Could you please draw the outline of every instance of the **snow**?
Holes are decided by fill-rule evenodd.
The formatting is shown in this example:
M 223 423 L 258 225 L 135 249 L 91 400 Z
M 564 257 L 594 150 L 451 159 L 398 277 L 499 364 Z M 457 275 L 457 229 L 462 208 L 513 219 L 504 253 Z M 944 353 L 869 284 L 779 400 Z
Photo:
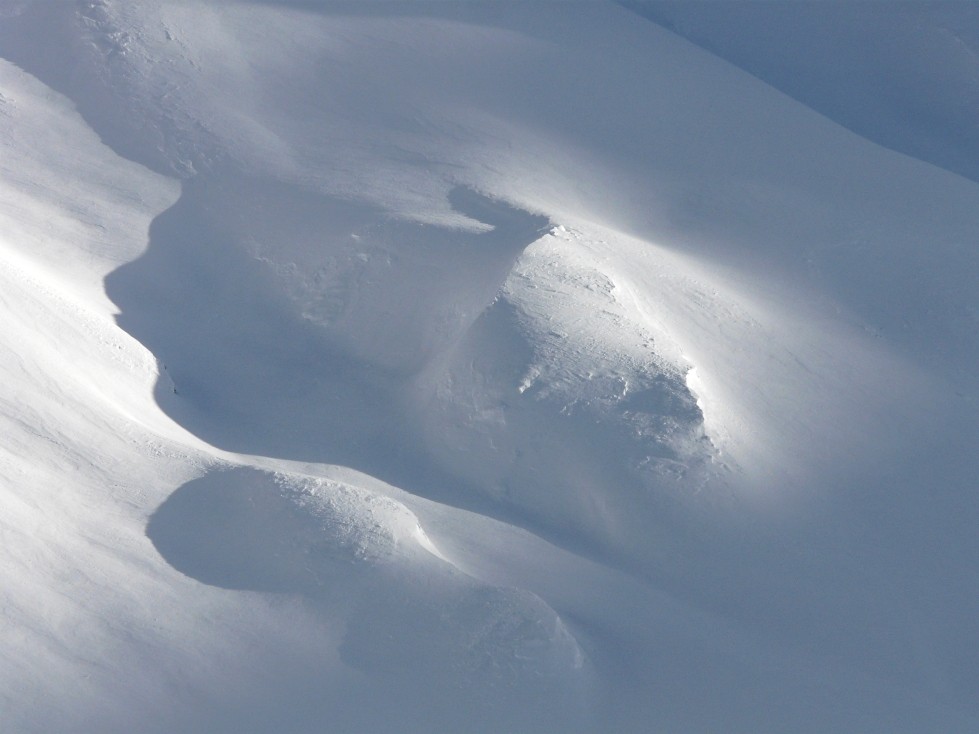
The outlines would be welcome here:
M 718 7 L 675 0 L 622 0 L 622 4 L 735 64 L 827 117 L 872 141 L 978 181 L 979 139 L 973 120 L 979 111 L 979 84 L 974 71 L 979 54 L 979 7 L 966 0 L 931 0 L 896 3 L 858 2 L 839 4 L 829 14 L 819 0 L 796 0 L 791 3 L 729 1 Z
M 0 594 L 0 728 L 14 732 L 513 731 L 974 731 L 979 723 L 979 551 L 976 489 L 979 187 L 934 150 L 971 151 L 954 98 L 975 76 L 968 54 L 946 76 L 947 36 L 934 31 L 954 15 L 962 44 L 976 34 L 971 12 L 922 2 L 894 12 L 833 6 L 807 41 L 853 82 L 836 98 L 782 60 L 812 8 L 746 11 L 656 3 L 676 34 L 614 3 L 379 3 L 164 0 L 6 3 L 0 15 Z M 864 53 L 835 54 L 843 37 L 882 39 L 895 28 L 914 42 L 877 58 L 914 105 L 941 100 L 945 123 L 911 117 L 898 138 L 880 137 L 900 114 L 884 104 L 858 114 L 848 105 L 875 68 Z M 780 16 L 786 34 L 773 44 L 765 12 Z M 937 89 L 908 70 L 920 55 Z

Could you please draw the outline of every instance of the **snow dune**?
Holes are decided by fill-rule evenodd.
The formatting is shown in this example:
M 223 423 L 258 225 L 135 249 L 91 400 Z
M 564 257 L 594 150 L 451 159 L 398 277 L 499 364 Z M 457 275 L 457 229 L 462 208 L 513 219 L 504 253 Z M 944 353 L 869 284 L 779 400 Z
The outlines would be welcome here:
M 976 489 L 979 187 L 972 181 L 866 140 L 617 3 L 405 3 L 40 0 L 8 3 L 0 14 L 0 310 L 3 326 L 0 356 L 0 609 L 0 715 L 10 731 L 649 731 L 973 731 L 978 724 L 979 554 Z M 917 156 L 921 130 L 952 140 L 923 121 L 890 146 Z M 827 10 L 826 49 L 848 16 Z

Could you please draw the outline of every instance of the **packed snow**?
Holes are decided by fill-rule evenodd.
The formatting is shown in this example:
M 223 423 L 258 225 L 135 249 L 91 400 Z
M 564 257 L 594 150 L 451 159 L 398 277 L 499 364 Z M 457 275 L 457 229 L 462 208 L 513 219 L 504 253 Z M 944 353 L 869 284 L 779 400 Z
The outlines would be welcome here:
M 979 16 L 965 4 L 829 5 L 792 4 L 629 2 L 314 2 L 295 0 L 6 0 L 0 6 L 0 722 L 3 732 L 618 731 L 972 732 L 979 729 L 979 371 L 979 201 L 970 100 L 979 99 Z M 884 68 L 900 98 L 867 96 Z M 804 27 L 812 73 L 792 65 Z M 835 94 L 824 81 L 850 80 Z

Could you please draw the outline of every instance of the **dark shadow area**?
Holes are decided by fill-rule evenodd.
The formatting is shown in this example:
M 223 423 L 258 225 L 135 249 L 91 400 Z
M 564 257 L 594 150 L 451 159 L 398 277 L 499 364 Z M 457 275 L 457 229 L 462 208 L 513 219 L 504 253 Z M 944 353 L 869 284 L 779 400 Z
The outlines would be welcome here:
M 430 465 L 405 417 L 399 391 L 427 361 L 458 339 L 492 301 L 520 251 L 539 237 L 548 220 L 460 187 L 449 194 L 454 210 L 492 226 L 480 232 L 447 229 L 392 219 L 369 205 L 329 197 L 285 183 L 229 177 L 186 181 L 181 199 L 152 223 L 149 248 L 143 256 L 106 277 L 106 292 L 121 311 L 117 323 L 161 359 L 170 379 L 161 379 L 156 389 L 157 401 L 172 418 L 209 443 L 226 450 L 288 459 L 343 464 L 423 495 L 457 504 L 481 501 Z

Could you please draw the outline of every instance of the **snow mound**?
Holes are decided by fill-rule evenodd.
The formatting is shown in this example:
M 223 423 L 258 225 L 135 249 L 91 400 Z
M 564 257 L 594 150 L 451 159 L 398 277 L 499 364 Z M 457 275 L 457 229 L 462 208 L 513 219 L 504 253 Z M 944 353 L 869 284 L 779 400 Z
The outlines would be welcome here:
M 610 268 L 607 242 L 593 240 L 576 231 L 559 225 L 522 252 L 493 303 L 458 343 L 430 365 L 416 381 L 414 399 L 428 449 L 437 462 L 499 503 L 607 545 L 634 536 L 633 520 L 648 524 L 664 496 L 689 494 L 703 488 L 716 453 L 704 427 L 704 416 L 686 381 L 691 365 L 666 332 L 639 309 L 627 279 Z
M 341 570 L 352 564 L 376 565 L 394 562 L 394 558 L 415 558 L 419 552 L 442 558 L 420 526 L 417 517 L 399 502 L 351 485 L 330 480 L 243 469 L 210 473 L 181 487 L 151 516 L 147 533 L 158 549 L 178 570 L 207 583 L 228 588 L 312 593 L 322 588 Z
M 401 503 L 378 492 L 333 479 L 240 467 L 213 471 L 184 485 L 167 499 L 151 517 L 146 532 L 159 552 L 178 570 L 205 584 L 231 589 L 295 595 L 330 624 L 340 624 L 344 630 L 338 649 L 343 664 L 370 674 L 379 687 L 391 686 L 398 698 L 411 697 L 437 705 L 453 689 L 473 706 L 498 707 L 503 696 L 513 705 L 506 716 L 565 710 L 573 698 L 587 694 L 588 666 L 580 646 L 559 616 L 538 596 L 529 591 L 489 584 L 462 572 L 445 559 L 421 527 L 417 516 Z

